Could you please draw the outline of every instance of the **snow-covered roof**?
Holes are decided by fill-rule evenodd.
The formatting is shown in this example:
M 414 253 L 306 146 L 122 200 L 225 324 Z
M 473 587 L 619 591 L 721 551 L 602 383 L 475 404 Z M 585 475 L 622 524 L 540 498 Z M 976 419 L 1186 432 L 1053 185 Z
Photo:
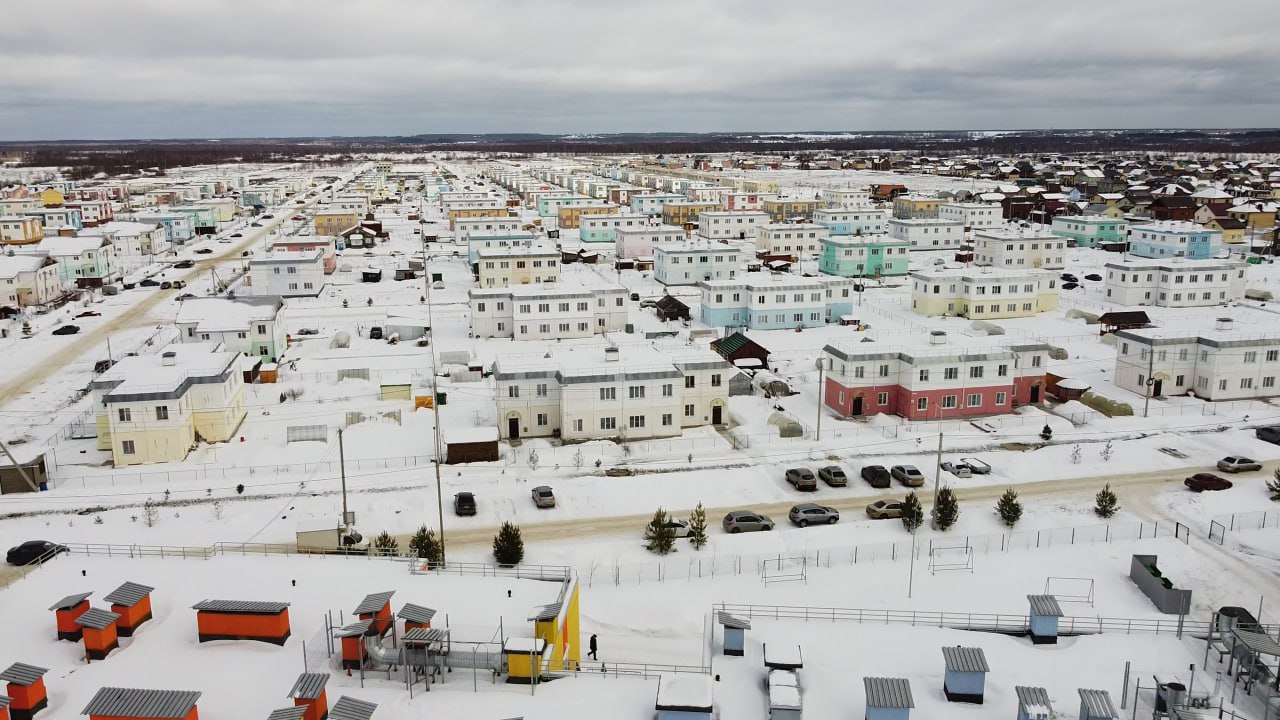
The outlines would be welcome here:
M 46 256 L 42 253 L 38 254 L 17 252 L 14 256 L 0 255 L 0 278 L 13 278 L 22 273 L 35 272 L 46 265 Z
M 713 708 L 713 696 L 714 684 L 709 676 L 697 674 L 679 674 L 664 676 L 660 679 L 655 706 L 656 710 L 666 710 L 696 712 L 711 712 Z
M 442 440 L 447 444 L 461 444 L 491 442 L 497 442 L 499 438 L 499 430 L 495 427 L 451 427 L 441 427 Z
M 252 323 L 275 320 L 281 306 L 279 298 L 268 296 L 248 296 L 233 300 L 224 298 L 190 298 L 181 303 L 174 321 L 177 325 L 196 323 L 196 332 L 218 332 L 247 330 Z
M 540 654 L 544 651 L 546 644 L 545 640 L 540 638 L 528 637 L 512 637 L 507 639 L 504 645 L 504 652 L 511 653 L 535 653 Z
M 150 399 L 154 396 L 181 396 L 187 387 L 202 378 L 217 378 L 228 372 L 240 357 L 239 353 L 222 351 L 219 343 L 189 343 L 166 346 L 160 353 L 125 357 L 106 372 L 90 383 L 90 389 L 106 390 L 104 402 L 129 402 L 135 399 Z M 173 353 L 174 362 L 170 365 L 164 364 L 164 356 Z

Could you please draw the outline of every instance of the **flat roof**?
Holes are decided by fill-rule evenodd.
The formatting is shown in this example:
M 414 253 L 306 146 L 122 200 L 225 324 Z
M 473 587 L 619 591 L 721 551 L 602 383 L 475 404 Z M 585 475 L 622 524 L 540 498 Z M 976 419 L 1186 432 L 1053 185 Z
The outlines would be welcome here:
M 699 674 L 679 674 L 660 677 L 655 704 L 655 710 L 693 712 L 711 712 L 713 708 L 714 683 L 711 677 Z

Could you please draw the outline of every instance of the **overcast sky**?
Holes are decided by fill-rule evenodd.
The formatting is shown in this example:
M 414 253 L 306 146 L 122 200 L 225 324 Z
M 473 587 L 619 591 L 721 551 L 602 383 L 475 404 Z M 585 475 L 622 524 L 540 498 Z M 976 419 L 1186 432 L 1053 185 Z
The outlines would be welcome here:
M 868 130 L 1135 127 L 1271 127 L 1280 115 L 1280 42 L 1276 35 L 1280 0 L 1191 1 L 912 0 L 903 3 L 836 0 L 57 0 L 5 3 L 0 18 L 0 140 L 423 134 L 453 132 L 546 132 Z

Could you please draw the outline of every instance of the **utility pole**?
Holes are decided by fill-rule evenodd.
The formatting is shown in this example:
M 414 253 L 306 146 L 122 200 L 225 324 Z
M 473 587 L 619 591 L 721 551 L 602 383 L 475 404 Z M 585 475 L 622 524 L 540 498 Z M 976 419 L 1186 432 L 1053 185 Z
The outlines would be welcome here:
M 821 422 L 823 413 L 824 391 L 824 374 L 826 363 L 826 358 L 820 357 L 818 361 L 819 377 L 816 428 L 816 440 L 821 441 Z
M 943 439 L 943 434 L 940 428 L 936 458 L 934 495 L 933 500 L 934 506 L 936 507 L 938 499 L 942 459 Z
M 1153 369 L 1155 352 L 1153 343 L 1148 350 L 1148 371 L 1145 383 L 1144 410 L 1143 417 L 1148 417 L 1149 405 L 1155 381 L 1153 377 Z
M 343 437 L 344 428 L 338 428 L 338 439 L 342 501 L 342 524 L 345 528 L 348 524 L 348 512 L 345 471 L 345 461 Z
M 441 442 L 439 408 L 439 394 L 437 390 L 437 382 L 438 378 L 435 354 L 434 328 L 431 298 L 432 281 L 428 260 L 426 237 L 422 235 L 421 242 L 423 249 L 423 266 L 428 325 L 428 351 L 430 362 L 434 444 L 434 454 L 433 463 L 437 494 L 437 504 L 440 542 L 440 563 L 445 564 L 445 529 L 443 521 L 443 499 L 441 473 Z

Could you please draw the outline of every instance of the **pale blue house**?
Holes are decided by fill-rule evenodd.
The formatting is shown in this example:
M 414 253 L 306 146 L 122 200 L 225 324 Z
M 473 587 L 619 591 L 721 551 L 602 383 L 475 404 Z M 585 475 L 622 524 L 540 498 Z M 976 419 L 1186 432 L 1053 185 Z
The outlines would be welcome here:
M 679 202 L 687 200 L 685 196 L 677 194 L 659 193 L 650 193 L 630 196 L 630 209 L 632 213 L 652 216 L 661 215 L 663 205 L 670 202 Z
M 846 209 L 842 208 L 825 208 L 813 211 L 813 222 L 828 228 L 832 236 L 867 235 L 882 234 L 886 232 L 887 211 L 873 208 Z
M 944 696 L 951 702 L 961 702 L 979 704 L 983 703 L 986 675 L 990 670 L 982 648 L 954 646 L 942 648 L 945 666 L 944 677 Z
M 1191 259 L 1213 259 L 1222 248 L 1222 233 L 1191 222 L 1181 221 L 1168 221 L 1142 225 L 1135 225 L 1130 229 L 1129 242 L 1129 254 L 1139 257 L 1161 259 L 1180 257 Z
M 806 277 L 765 273 L 748 273 L 739 279 L 702 281 L 698 283 L 701 289 L 701 322 L 711 327 L 744 328 L 754 330 L 790 330 L 823 326 L 853 312 L 855 280 L 837 277 Z
M 865 720 L 909 720 L 910 712 L 914 705 L 909 680 L 905 678 L 863 677 L 866 701 Z
M 1054 235 L 1070 239 L 1079 247 L 1096 247 L 1099 242 L 1123 242 L 1128 240 L 1129 224 L 1125 220 L 1098 215 L 1087 216 L 1083 215 L 1053 217 L 1051 230 Z
M 909 268 L 908 254 L 910 246 L 908 241 L 894 239 L 886 235 L 860 236 L 843 235 L 820 239 L 819 270 L 824 273 L 844 277 L 865 277 L 906 276 Z
M 1027 595 L 1030 607 L 1029 618 L 1030 636 L 1033 644 L 1057 644 L 1059 620 L 1064 614 L 1055 597 L 1051 595 Z
M 473 264 L 479 261 L 479 254 L 481 250 L 501 248 L 529 247 L 533 245 L 535 237 L 532 233 L 524 232 L 472 232 L 467 238 L 468 250 L 468 261 Z

